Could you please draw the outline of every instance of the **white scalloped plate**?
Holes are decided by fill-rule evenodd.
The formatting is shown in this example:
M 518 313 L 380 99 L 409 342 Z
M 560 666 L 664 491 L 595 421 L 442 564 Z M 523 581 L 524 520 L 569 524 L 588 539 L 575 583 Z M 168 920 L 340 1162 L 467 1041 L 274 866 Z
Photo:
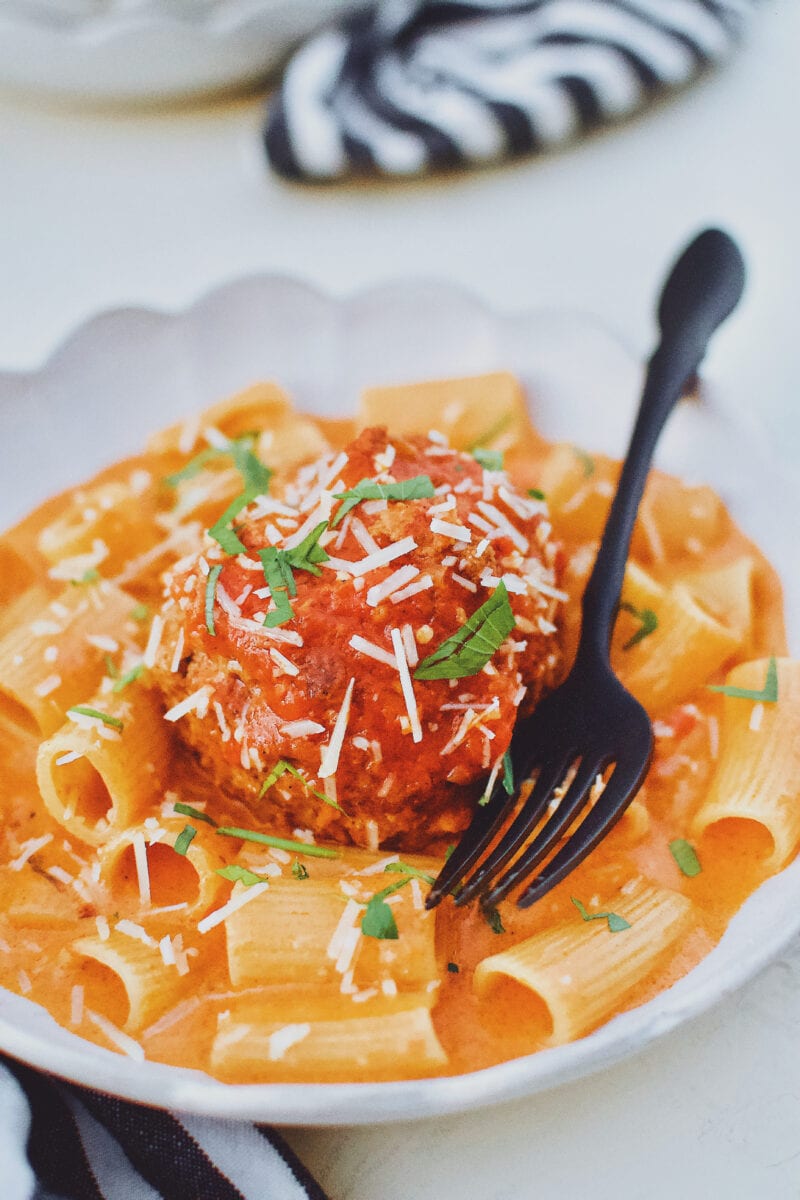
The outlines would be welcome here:
M 300 39 L 347 6 L 348 0 L 206 0 L 199 4 L 192 0 L 140 0 L 139 4 L 108 3 L 97 12 L 81 15 L 79 7 L 74 15 L 51 1 L 0 0 L 0 83 L 94 100 L 137 101 L 204 94 L 243 85 L 265 78 Z
M 40 499 L 140 446 L 148 432 L 258 379 L 273 378 L 289 389 L 301 407 L 326 414 L 349 412 L 361 385 L 508 368 L 527 383 L 535 419 L 544 433 L 614 453 L 623 451 L 641 372 L 637 363 L 598 323 L 566 314 L 498 316 L 450 285 L 421 283 L 385 286 L 344 301 L 332 300 L 290 279 L 254 276 L 213 292 L 184 314 L 170 315 L 135 309 L 110 312 L 81 327 L 40 371 L 27 375 L 0 375 L 0 522 L 6 526 Z M 605 1068 L 705 1010 L 758 971 L 800 932 L 800 859 L 749 898 L 717 948 L 684 979 L 648 1003 L 615 1019 L 578 1042 L 463 1076 L 401 1083 L 346 1085 L 226 1085 L 198 1072 L 152 1063 L 139 1064 L 90 1044 L 61 1028 L 40 1007 L 0 989 L 0 1049 L 41 1068 L 125 1098 L 197 1113 L 291 1124 L 366 1124 L 449 1113 L 527 1095 Z M 764 548 L 783 574 L 793 646 L 800 613 L 800 574 L 796 563 L 798 486 L 776 469 L 757 427 L 715 403 L 713 396 L 701 405 L 684 405 L 673 417 L 660 446 L 659 463 L 687 479 L 708 481 L 719 490 L 741 524 Z

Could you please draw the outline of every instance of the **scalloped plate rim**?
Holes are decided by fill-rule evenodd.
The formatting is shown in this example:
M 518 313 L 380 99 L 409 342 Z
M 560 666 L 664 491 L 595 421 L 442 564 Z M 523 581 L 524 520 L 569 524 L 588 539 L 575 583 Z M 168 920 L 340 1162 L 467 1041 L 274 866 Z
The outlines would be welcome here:
M 736 941 L 757 909 L 780 903 L 783 890 L 800 897 L 800 862 L 799 858 L 755 891 L 731 922 L 721 942 L 692 972 L 645 1004 L 621 1014 L 585 1038 L 475 1072 L 440 1078 L 383 1083 L 339 1084 L 226 1084 L 200 1072 L 149 1062 L 142 1066 L 74 1036 L 75 1046 L 58 1046 L 59 1062 L 53 1067 L 52 1044 L 7 1019 L 4 1010 L 9 994 L 0 989 L 0 1049 L 36 1067 L 125 1098 L 205 1115 L 322 1126 L 374 1124 L 460 1112 L 527 1096 L 604 1069 L 644 1049 L 655 1040 L 700 1015 L 758 973 L 800 932 L 800 905 L 778 929 L 773 925 L 748 944 L 746 955 L 727 965 L 722 982 L 712 972 L 717 950 Z M 119 306 L 87 317 L 60 340 L 38 368 L 0 372 L 0 389 L 33 386 L 38 378 L 56 376 L 67 355 L 86 348 L 107 323 L 154 317 L 154 324 L 202 321 L 205 314 L 243 288 L 298 288 L 325 306 L 338 310 L 374 301 L 378 296 L 431 288 L 469 303 L 483 318 L 496 322 L 534 322 L 546 316 L 578 321 L 611 341 L 632 360 L 630 349 L 597 315 L 544 309 L 498 312 L 468 289 L 434 277 L 380 283 L 339 298 L 289 274 L 253 273 L 208 289 L 190 306 Z M 757 453 L 768 453 L 766 434 L 753 415 L 734 407 L 729 413 L 717 408 L 713 416 L 758 437 Z M 797 489 L 797 479 L 781 464 L 781 476 Z M 15 995 L 14 1004 L 31 1005 Z

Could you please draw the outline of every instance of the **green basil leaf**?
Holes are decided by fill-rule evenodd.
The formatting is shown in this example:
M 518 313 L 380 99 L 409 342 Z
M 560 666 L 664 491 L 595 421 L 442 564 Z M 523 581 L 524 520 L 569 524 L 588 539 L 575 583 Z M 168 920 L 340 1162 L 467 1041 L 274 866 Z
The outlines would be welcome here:
M 410 479 L 390 484 L 381 484 L 369 479 L 363 479 L 353 488 L 343 493 L 333 494 L 342 501 L 334 519 L 331 523 L 331 528 L 335 528 L 354 507 L 363 500 L 384 499 L 391 501 L 402 501 L 433 497 L 436 493 L 429 475 L 419 475 Z
M 496 907 L 481 905 L 481 911 L 487 923 L 495 934 L 504 934 L 506 931 L 503 925 L 499 911 Z
M 268 882 L 268 876 L 260 875 L 239 864 L 232 864 L 230 865 L 216 869 L 216 873 L 227 880 L 234 882 L 240 882 L 249 887 L 260 882 Z
M 123 726 L 123 721 L 119 718 L 110 715 L 93 707 L 84 705 L 73 705 L 67 711 L 73 713 L 83 715 L 100 720 L 105 725 L 116 729 L 122 732 Z
M 708 690 L 722 694 L 729 697 L 746 699 L 758 702 L 775 703 L 778 699 L 778 679 L 776 658 L 772 656 L 769 660 L 764 687 L 760 690 L 747 689 L 728 685 L 708 685 Z
M 192 817 L 197 820 L 204 822 L 216 828 L 216 822 L 209 816 L 192 806 L 181 802 L 176 802 L 173 806 L 173 811 L 183 815 Z
M 173 849 L 180 855 L 185 856 L 193 839 L 196 835 L 197 831 L 192 825 L 186 825 L 176 839 Z
M 694 848 L 686 839 L 678 838 L 669 841 L 669 849 L 672 856 L 683 875 L 693 877 L 701 873 L 702 868 Z
M 310 844 L 235 827 L 221 827 L 216 830 L 219 835 L 235 837 L 243 840 L 313 857 L 334 859 L 340 857 L 340 852 L 327 847 Z
M 658 616 L 653 610 L 646 608 L 640 610 L 628 602 L 620 602 L 619 609 L 627 612 L 640 622 L 640 627 L 627 642 L 621 648 L 626 651 L 638 644 L 658 628 Z
M 361 931 L 363 935 L 381 940 L 397 940 L 399 935 L 394 915 L 391 908 L 378 893 L 368 903 L 361 922 Z
M 609 931 L 613 933 L 620 932 L 631 927 L 629 922 L 623 917 L 615 913 L 605 911 L 593 913 L 588 912 L 580 900 L 573 896 L 571 900 L 579 912 L 583 920 L 587 922 L 594 920 L 606 920 Z
M 206 628 L 211 636 L 216 636 L 216 631 L 214 617 L 214 608 L 216 593 L 216 588 L 219 577 L 222 570 L 222 564 L 217 564 L 210 570 L 206 580 L 204 610 Z
M 502 451 L 486 449 L 479 447 L 475 447 L 471 452 L 473 457 L 481 466 L 490 471 L 503 471 L 504 455 Z
M 236 497 L 229 505 L 220 517 L 208 531 L 210 537 L 217 542 L 226 553 L 233 556 L 247 552 L 246 548 L 237 535 L 230 527 L 231 523 L 238 514 L 251 503 L 257 493 L 245 491 Z
M 447 679 L 457 679 L 477 674 L 488 661 L 515 627 L 515 621 L 505 585 L 501 580 L 496 590 L 485 603 L 478 608 L 461 628 L 442 643 L 439 648 L 421 662 L 414 672 L 414 678 L 420 680 Z

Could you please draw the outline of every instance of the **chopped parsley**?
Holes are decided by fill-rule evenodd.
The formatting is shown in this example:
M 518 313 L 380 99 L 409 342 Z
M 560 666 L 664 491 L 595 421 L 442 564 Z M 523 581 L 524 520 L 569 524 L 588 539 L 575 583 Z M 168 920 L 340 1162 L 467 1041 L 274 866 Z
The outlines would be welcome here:
M 381 484 L 369 479 L 363 479 L 353 488 L 343 493 L 335 493 L 335 498 L 343 500 L 330 527 L 335 528 L 356 505 L 364 500 L 381 499 L 400 501 L 433 497 L 436 493 L 429 475 L 419 475 L 410 479 L 390 484 Z
M 439 648 L 421 662 L 414 672 L 414 678 L 419 680 L 454 679 L 475 675 L 488 663 L 492 656 L 515 627 L 515 621 L 505 585 L 502 581 L 487 601 L 477 609 L 459 630 L 444 641 Z
M 271 469 L 261 462 L 252 451 L 252 440 L 240 438 L 231 443 L 231 451 L 234 463 L 241 476 L 245 492 L 251 494 L 253 499 L 257 496 L 268 493 L 272 474 Z
M 295 859 L 292 864 L 291 873 L 294 878 L 300 880 L 305 880 L 309 878 L 309 873 L 306 867 L 297 859 Z
M 208 531 L 210 537 L 217 542 L 228 555 L 236 555 L 247 552 L 246 548 L 230 525 L 237 515 L 253 501 L 258 492 L 250 492 L 246 490 L 238 495 L 229 505 L 217 521 Z
M 416 878 L 421 880 L 431 886 L 434 884 L 434 877 L 418 868 L 400 861 L 388 863 L 383 870 L 388 873 L 402 874 L 409 879 Z
M 100 572 L 95 568 L 89 568 L 78 578 L 70 580 L 70 583 L 76 586 L 97 582 L 100 578 Z
M 626 652 L 642 641 L 658 628 L 658 616 L 653 610 L 646 608 L 640 610 L 628 602 L 621 602 L 618 609 L 627 612 L 640 622 L 640 627 L 622 647 Z
M 309 857 L 330 858 L 340 858 L 340 852 L 327 847 L 276 837 L 266 834 L 234 827 L 221 827 L 216 830 L 219 835 L 230 836 L 294 853 L 300 853 Z
M 130 612 L 130 617 L 137 622 L 144 622 L 149 618 L 150 612 L 149 607 L 145 604 L 139 601 Z
M 392 909 L 385 901 L 381 893 L 377 893 L 368 903 L 361 922 L 361 931 L 362 935 L 382 940 L 396 940 L 400 937 Z
M 584 477 L 588 478 L 592 476 L 596 469 L 596 463 L 592 456 L 578 446 L 573 445 L 572 450 L 580 462 L 583 468 Z
M 248 887 L 260 882 L 268 882 L 268 876 L 260 875 L 239 864 L 232 864 L 218 869 L 216 869 L 216 873 L 227 880 L 234 882 L 240 882 Z
M 329 554 L 319 544 L 319 539 L 328 526 L 327 521 L 322 521 L 293 549 L 278 552 L 285 556 L 290 567 L 307 571 L 314 575 L 318 576 L 322 573 L 318 564 L 326 562 L 329 558 Z
M 503 776 L 502 780 L 503 788 L 509 796 L 513 795 L 515 786 L 513 764 L 510 748 L 503 756 Z
M 589 913 L 581 901 L 574 897 L 570 897 L 572 902 L 578 910 L 582 918 L 586 922 L 594 920 L 606 919 L 609 931 L 613 933 L 620 932 L 631 927 L 629 922 L 626 919 L 615 913 L 605 911 L 593 913 Z
M 394 915 L 391 908 L 386 902 L 386 898 L 403 887 L 410 882 L 410 875 L 376 892 L 367 904 L 361 924 L 361 931 L 363 935 L 382 940 L 397 940 L 399 935 Z
M 472 456 L 481 466 L 490 471 L 503 471 L 504 456 L 503 451 L 487 449 L 478 446 L 471 450 Z
M 185 816 L 191 817 L 215 827 L 217 823 L 209 816 L 203 812 L 192 806 L 181 802 L 176 802 L 173 806 L 173 811 Z
M 241 476 L 245 490 L 254 490 L 254 495 L 267 493 L 272 472 L 252 453 L 257 434 L 248 433 L 229 441 L 225 447 L 208 447 L 197 454 L 179 471 L 165 478 L 166 485 L 175 488 L 194 477 L 211 461 L 220 457 L 230 456 Z
M 268 790 L 286 773 L 294 777 L 309 791 L 316 797 L 330 806 L 342 811 L 338 803 L 324 793 L 313 788 L 310 782 L 295 766 L 285 759 L 280 759 L 275 765 L 263 784 L 259 792 L 259 798 L 263 797 Z
M 274 628 L 284 624 L 294 616 L 289 597 L 296 595 L 296 585 L 290 568 L 286 560 L 275 547 L 271 546 L 258 551 L 271 597 L 276 607 L 267 613 L 264 622 L 265 627 Z
M 193 826 L 187 824 L 178 836 L 174 844 L 174 851 L 180 855 L 185 856 L 193 839 L 196 835 L 197 831 Z
M 398 930 L 392 909 L 386 902 L 387 897 L 409 884 L 412 878 L 418 878 L 431 885 L 434 881 L 433 877 L 417 868 L 397 860 L 386 865 L 384 871 L 390 873 L 400 874 L 404 877 L 376 892 L 367 904 L 361 924 L 362 935 L 382 940 L 396 940 L 399 936 Z
M 499 911 L 496 907 L 481 905 L 480 910 L 486 921 L 494 934 L 504 934 L 506 931 L 503 925 Z
M 206 628 L 211 636 L 216 636 L 214 616 L 214 608 L 217 584 L 222 568 L 222 564 L 217 564 L 210 570 L 206 580 L 204 612 Z
M 541 501 L 547 500 L 544 492 L 540 489 L 533 487 L 528 489 L 527 490 L 527 495 L 531 498 Z
M 144 663 L 138 663 L 121 676 L 117 670 L 116 676 L 112 676 L 114 680 L 112 691 L 117 694 L 130 684 L 134 682 L 141 676 L 145 669 Z
M 680 838 L 669 841 L 669 849 L 671 854 L 682 874 L 688 877 L 693 877 L 701 873 L 702 868 L 694 848 L 687 840 Z
M 123 721 L 119 718 L 115 717 L 95 708 L 84 705 L 73 705 L 67 711 L 71 713 L 82 715 L 100 720 L 105 725 L 114 728 L 120 731 L 123 729 Z
M 297 547 L 289 550 L 280 549 L 270 546 L 258 551 L 267 584 L 276 606 L 275 610 L 267 613 L 264 624 L 271 629 L 287 622 L 294 616 L 289 598 L 297 595 L 297 587 L 292 570 L 304 570 L 316 576 L 322 574 L 318 564 L 328 560 L 328 553 L 318 544 L 320 537 L 327 527 L 327 522 L 323 521 L 316 526 Z
M 709 690 L 734 698 L 748 699 L 757 702 L 774 703 L 778 702 L 778 683 L 777 664 L 775 656 L 770 656 L 764 686 L 761 690 L 748 689 L 727 685 L 708 685 Z
M 507 412 L 488 430 L 474 441 L 469 448 L 469 453 L 477 458 L 475 451 L 490 444 L 510 427 L 514 416 L 511 412 Z

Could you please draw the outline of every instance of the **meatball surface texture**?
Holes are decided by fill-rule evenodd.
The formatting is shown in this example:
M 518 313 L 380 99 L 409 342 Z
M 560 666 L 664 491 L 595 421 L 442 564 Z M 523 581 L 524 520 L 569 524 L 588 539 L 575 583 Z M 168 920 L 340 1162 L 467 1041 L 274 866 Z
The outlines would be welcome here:
M 438 435 L 392 439 L 383 428 L 369 428 L 343 450 L 301 468 L 290 481 L 251 502 L 232 522 L 244 553 L 229 553 L 207 534 L 197 552 L 166 573 L 162 637 L 153 674 L 178 734 L 221 790 L 249 804 L 255 829 L 286 834 L 308 829 L 317 837 L 395 849 L 427 847 L 462 831 L 491 774 L 500 771 L 517 713 L 529 711 L 559 676 L 560 556 L 542 500 L 520 494 L 502 471 L 484 468 L 472 455 L 450 449 Z M 413 678 L 418 666 L 496 593 L 502 579 L 515 627 L 475 672 L 458 678 Z

